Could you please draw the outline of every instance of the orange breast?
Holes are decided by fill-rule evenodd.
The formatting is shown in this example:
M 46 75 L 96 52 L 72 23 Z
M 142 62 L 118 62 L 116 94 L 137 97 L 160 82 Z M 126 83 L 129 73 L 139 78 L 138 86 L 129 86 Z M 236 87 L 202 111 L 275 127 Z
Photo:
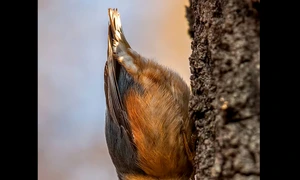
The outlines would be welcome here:
M 189 173 L 192 169 L 185 152 L 182 138 L 180 132 L 180 120 L 182 120 L 182 116 L 180 113 L 179 106 L 175 104 L 174 99 L 171 94 L 157 85 L 153 84 L 147 89 L 146 89 L 143 95 L 141 95 L 133 90 L 130 90 L 126 96 L 126 107 L 133 135 L 133 139 L 137 149 L 139 162 L 138 163 L 139 165 L 147 174 L 158 177 L 177 177 L 181 174 Z

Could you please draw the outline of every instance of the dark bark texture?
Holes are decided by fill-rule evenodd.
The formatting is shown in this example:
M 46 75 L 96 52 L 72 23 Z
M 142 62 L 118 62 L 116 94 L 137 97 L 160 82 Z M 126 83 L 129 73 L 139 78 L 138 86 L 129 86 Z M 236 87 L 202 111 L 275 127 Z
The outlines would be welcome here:
M 191 45 L 192 53 L 189 59 L 190 63 L 192 91 L 193 95 L 190 101 L 190 118 L 194 119 L 197 132 L 197 141 L 195 161 L 195 179 L 206 180 L 210 179 L 239 180 L 253 180 L 260 179 L 260 19 L 259 15 L 260 11 L 260 0 L 190 0 L 190 6 L 186 8 L 187 16 L 190 25 L 189 34 L 193 40 Z

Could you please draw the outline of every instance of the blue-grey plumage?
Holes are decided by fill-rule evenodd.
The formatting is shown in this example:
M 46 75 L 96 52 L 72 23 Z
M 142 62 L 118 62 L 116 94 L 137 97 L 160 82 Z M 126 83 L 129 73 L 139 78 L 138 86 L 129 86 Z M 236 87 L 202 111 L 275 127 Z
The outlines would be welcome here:
M 104 75 L 105 79 L 105 90 L 107 110 L 106 114 L 105 131 L 106 140 L 110 155 L 115 166 L 119 177 L 123 174 L 139 173 L 143 174 L 143 171 L 138 167 L 137 162 L 137 156 L 136 149 L 132 141 L 132 134 L 127 115 L 123 100 L 127 90 L 133 88 L 142 91 L 138 84 L 135 83 L 130 75 L 126 72 L 125 68 L 118 63 L 115 59 L 113 52 L 113 47 L 112 45 L 114 37 L 113 32 L 114 27 L 112 18 L 110 20 L 111 24 L 108 29 L 109 34 L 108 39 L 108 44 L 107 61 L 105 67 Z
M 128 180 L 149 179 L 174 179 L 182 180 L 189 179 L 193 171 L 192 164 L 192 154 L 189 148 L 193 149 L 191 139 L 193 124 L 188 117 L 188 104 L 190 93 L 189 88 L 179 75 L 171 70 L 154 62 L 140 55 L 131 48 L 125 37 L 121 24 L 120 16 L 117 9 L 109 9 L 108 45 L 107 58 L 104 77 L 105 81 L 105 92 L 107 109 L 106 114 L 106 121 L 105 132 L 108 149 L 112 160 L 120 179 Z

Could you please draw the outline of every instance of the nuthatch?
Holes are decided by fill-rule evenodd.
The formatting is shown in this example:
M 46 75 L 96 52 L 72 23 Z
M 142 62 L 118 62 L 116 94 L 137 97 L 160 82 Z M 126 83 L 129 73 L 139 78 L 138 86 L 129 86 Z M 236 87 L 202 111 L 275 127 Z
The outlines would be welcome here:
M 104 76 L 105 80 L 106 112 L 105 136 L 110 156 L 116 169 L 119 179 L 124 180 L 140 180 L 169 179 L 184 180 L 189 179 L 193 171 L 193 167 L 192 163 L 193 155 L 192 135 L 193 123 L 188 116 L 188 106 L 190 91 L 187 85 L 179 75 L 171 70 L 159 64 L 140 55 L 131 48 L 124 35 L 121 24 L 120 15 L 117 9 L 108 9 L 109 18 L 107 59 Z

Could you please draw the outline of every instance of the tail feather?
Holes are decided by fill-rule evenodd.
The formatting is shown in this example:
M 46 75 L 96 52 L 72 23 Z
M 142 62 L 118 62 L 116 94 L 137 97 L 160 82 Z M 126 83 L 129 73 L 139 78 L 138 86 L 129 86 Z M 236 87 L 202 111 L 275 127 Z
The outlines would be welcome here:
M 120 14 L 119 14 L 117 9 L 115 9 L 109 8 L 108 11 L 109 21 L 108 38 L 110 42 L 111 47 L 114 54 L 115 53 L 117 54 L 121 51 L 125 51 L 129 48 L 131 48 L 125 37 L 122 27 L 121 23 Z
M 108 35 L 108 42 L 109 40 L 108 47 L 108 57 L 114 57 L 110 59 L 112 59 L 117 60 L 126 70 L 126 71 L 132 75 L 135 73 L 137 73 L 140 67 L 137 65 L 138 61 L 142 61 L 140 55 L 136 52 L 132 50 L 129 44 L 126 39 L 122 28 L 120 16 L 117 9 L 113 9 L 109 8 L 108 11 L 109 20 Z

